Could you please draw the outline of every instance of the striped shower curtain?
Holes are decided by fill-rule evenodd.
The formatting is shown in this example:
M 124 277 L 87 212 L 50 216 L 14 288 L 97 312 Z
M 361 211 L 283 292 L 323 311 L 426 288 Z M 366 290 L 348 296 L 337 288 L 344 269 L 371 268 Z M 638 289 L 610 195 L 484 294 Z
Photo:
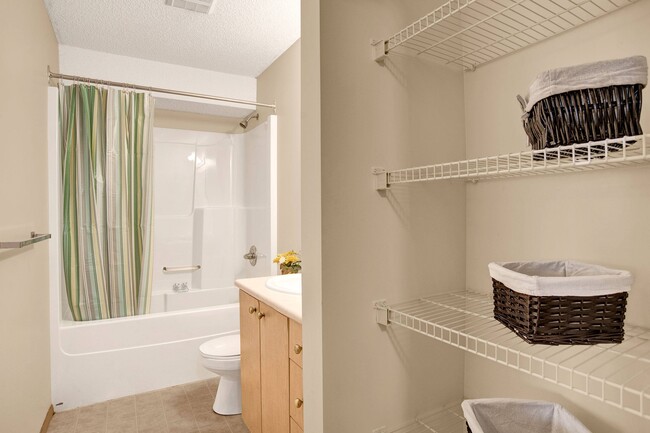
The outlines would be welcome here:
M 59 112 L 62 179 L 62 246 L 64 274 L 69 306 L 75 321 L 84 321 L 120 317 L 148 313 L 151 301 L 152 261 L 152 145 L 153 99 L 149 94 L 75 84 L 59 88 Z

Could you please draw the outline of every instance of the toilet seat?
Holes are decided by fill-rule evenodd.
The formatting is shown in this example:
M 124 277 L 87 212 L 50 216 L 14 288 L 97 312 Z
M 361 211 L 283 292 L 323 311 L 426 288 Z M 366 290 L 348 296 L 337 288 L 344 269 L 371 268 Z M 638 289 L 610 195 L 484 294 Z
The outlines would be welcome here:
M 240 358 L 240 333 L 228 335 L 210 340 L 200 345 L 199 350 L 203 357 L 209 359 L 218 359 L 229 360 Z

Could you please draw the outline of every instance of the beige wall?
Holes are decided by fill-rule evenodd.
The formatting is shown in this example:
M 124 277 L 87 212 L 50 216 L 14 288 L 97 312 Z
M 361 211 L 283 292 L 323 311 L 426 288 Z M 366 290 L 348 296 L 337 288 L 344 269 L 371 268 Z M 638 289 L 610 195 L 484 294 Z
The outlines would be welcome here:
M 229 133 L 240 133 L 244 131 L 238 124 L 241 119 L 203 114 L 168 110 L 155 109 L 154 127 L 188 130 Z
M 301 250 L 301 146 L 301 128 L 300 124 L 301 108 L 301 44 L 299 39 L 266 69 L 257 79 L 257 100 L 263 102 L 270 103 L 274 101 L 277 107 L 278 125 L 278 252 L 284 252 L 292 249 L 297 251 Z M 273 113 L 268 110 L 260 111 L 260 120 Z
M 510 260 L 573 259 L 630 270 L 637 280 L 629 297 L 627 323 L 650 326 L 650 265 L 649 192 L 650 170 L 646 167 L 609 170 L 588 173 L 481 182 L 467 185 L 467 284 L 470 289 L 487 292 L 491 289 L 487 268 L 487 262 Z M 549 68 L 611 58 L 640 54 L 650 58 L 650 1 L 641 1 L 620 11 L 570 32 L 465 74 L 465 96 L 467 156 L 472 157 L 525 150 L 525 136 L 520 124 L 520 110 L 514 95 L 525 92 L 537 73 Z M 467 397 L 503 396 L 554 400 L 564 404 L 584 421 L 594 433 L 650 431 L 650 422 L 633 415 L 490 362 L 467 355 L 465 373 L 465 393 Z M 642 123 L 646 131 L 650 131 L 650 110 L 645 106 Z
M 17 2 L 0 2 L 0 11 L 0 135 L 0 240 L 16 240 L 27 237 L 32 229 L 41 232 L 48 230 L 47 158 L 47 64 L 56 70 L 58 65 L 57 43 L 42 0 L 30 0 Z M 0 315 L 0 341 L 3 345 L 0 360 L 0 432 L 38 433 L 51 401 L 50 388 L 48 266 L 47 242 L 18 251 L 0 250 L 0 287 L 2 291 L 2 311 Z
M 372 429 L 411 419 L 417 414 L 462 398 L 463 353 L 396 326 L 384 331 L 375 322 L 372 301 L 385 298 L 392 302 L 411 299 L 421 295 L 465 287 L 465 186 L 461 183 L 442 183 L 395 187 L 384 196 L 374 191 L 371 166 L 398 167 L 439 160 L 457 159 L 464 157 L 463 74 L 401 56 L 392 56 L 386 67 L 379 66 L 371 58 L 370 39 L 383 36 L 413 18 L 403 13 L 412 1 L 328 0 L 320 3 L 321 96 L 322 242 L 322 275 L 324 432 L 369 433 Z M 305 81 L 318 78 L 305 75 Z M 303 142 L 303 149 L 312 144 Z
M 323 324 L 322 297 L 321 174 L 321 126 L 320 71 L 320 9 L 319 1 L 301 0 L 301 75 L 310 79 L 301 81 L 301 210 L 301 237 L 303 268 L 303 310 L 303 385 L 304 401 L 309 403 L 304 406 L 304 431 L 312 433 L 324 433 L 323 416 L 323 349 L 322 338 Z

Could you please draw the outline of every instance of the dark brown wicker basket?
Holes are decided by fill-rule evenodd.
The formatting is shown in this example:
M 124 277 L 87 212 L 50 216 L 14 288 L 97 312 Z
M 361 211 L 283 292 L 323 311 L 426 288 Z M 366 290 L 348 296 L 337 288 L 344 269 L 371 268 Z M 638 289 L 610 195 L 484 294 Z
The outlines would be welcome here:
M 622 292 L 609 295 L 593 296 L 531 296 L 514 291 L 493 278 L 494 317 L 527 342 L 554 345 L 567 344 L 576 345 L 580 344 L 619 343 L 623 341 L 624 333 L 624 322 L 628 292 Z
M 620 138 L 642 134 L 640 119 L 642 100 L 642 84 L 621 85 L 592 89 L 577 90 L 550 96 L 536 103 L 522 122 L 531 147 L 535 150 L 608 139 Z M 607 145 L 609 151 L 615 151 L 623 148 L 620 143 Z M 604 146 L 593 146 L 592 154 L 604 153 Z

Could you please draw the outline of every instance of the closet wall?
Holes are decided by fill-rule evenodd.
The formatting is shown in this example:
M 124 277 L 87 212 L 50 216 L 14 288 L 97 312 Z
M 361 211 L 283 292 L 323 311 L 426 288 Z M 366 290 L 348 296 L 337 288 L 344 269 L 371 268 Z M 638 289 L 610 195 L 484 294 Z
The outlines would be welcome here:
M 467 185 L 467 247 L 466 272 L 468 289 L 489 293 L 491 286 L 486 264 L 492 261 L 573 259 L 632 271 L 636 280 L 629 298 L 627 323 L 650 327 L 650 265 L 650 189 L 650 167 L 636 167 L 585 173 L 487 181 Z M 650 2 L 644 0 L 574 30 L 465 74 L 465 118 L 467 158 L 525 150 L 526 138 L 520 123 L 520 109 L 514 95 L 525 92 L 537 73 L 550 68 L 641 54 L 650 59 Z M 554 400 L 565 405 L 595 433 L 650 431 L 650 421 L 512 370 L 468 354 L 465 361 L 465 396 L 470 397 L 513 397 Z M 645 132 L 650 132 L 650 108 L 646 105 L 650 94 L 647 89 L 643 92 L 646 99 L 642 122 Z
M 463 288 L 465 284 L 465 187 L 463 183 L 426 184 L 395 188 L 382 196 L 374 190 L 370 166 L 400 167 L 431 161 L 460 159 L 464 156 L 463 91 L 462 74 L 443 67 L 427 65 L 415 59 L 397 56 L 391 58 L 385 68 L 371 60 L 369 42 L 425 11 L 410 11 L 413 1 L 378 0 L 330 0 L 321 2 L 321 71 L 322 259 L 324 432 L 369 433 L 375 428 L 412 418 L 418 413 L 462 397 L 463 353 L 397 327 L 382 330 L 375 322 L 372 307 L 373 300 L 385 298 L 392 301 L 405 300 L 426 294 Z M 311 271 L 306 259 L 305 276 Z
M 303 362 L 304 374 L 303 379 L 304 401 L 310 402 L 305 406 L 304 421 L 304 430 L 313 433 L 324 433 L 323 410 L 323 369 L 322 274 L 321 224 L 322 220 L 321 203 L 321 130 L 320 41 L 320 1 L 301 0 L 301 27 L 300 58 L 301 81 L 300 86 L 300 154 L 301 186 L 300 233 L 303 263 L 308 264 L 303 270 L 303 287 L 310 289 L 303 291 Z M 301 78 L 309 76 L 309 81 Z
M 629 301 L 628 323 L 649 327 L 650 275 L 649 170 L 647 166 L 585 173 L 467 183 L 446 181 L 394 186 L 383 196 L 373 191 L 370 166 L 397 168 L 526 150 L 516 93 L 525 93 L 536 74 L 548 68 L 637 54 L 650 55 L 650 2 L 643 1 L 608 16 L 466 74 L 391 53 L 384 68 L 371 61 L 369 39 L 385 37 L 442 3 L 427 1 L 355 1 L 333 0 L 321 3 L 322 249 L 324 431 L 367 432 L 464 397 L 516 397 L 557 401 L 568 407 L 595 433 L 650 431 L 650 421 L 453 348 L 394 326 L 382 331 L 374 322 L 370 308 L 373 300 L 387 298 L 389 303 L 462 288 L 488 293 L 492 290 L 487 268 L 489 261 L 514 260 L 575 259 L 632 271 L 637 279 Z M 650 110 L 644 110 L 643 125 L 650 129 Z

